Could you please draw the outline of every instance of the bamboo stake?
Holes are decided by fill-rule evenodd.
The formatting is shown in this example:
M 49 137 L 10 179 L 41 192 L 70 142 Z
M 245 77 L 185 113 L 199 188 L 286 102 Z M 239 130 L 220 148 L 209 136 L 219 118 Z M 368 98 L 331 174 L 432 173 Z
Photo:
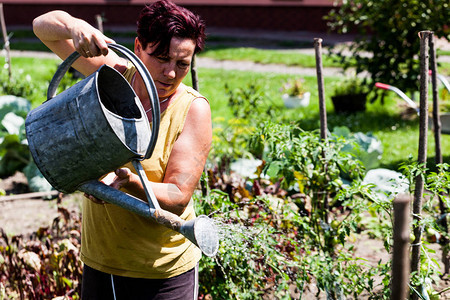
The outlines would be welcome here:
M 407 298 L 409 271 L 409 245 L 410 237 L 409 239 L 410 231 L 409 227 L 410 219 L 409 221 L 410 207 L 410 196 L 406 195 L 398 195 L 394 200 L 393 204 L 394 212 L 393 244 L 392 273 L 390 287 L 391 285 L 391 299 L 394 300 Z
M 440 113 L 438 92 L 437 75 L 437 66 L 435 46 L 433 35 L 433 33 L 431 33 L 429 44 L 430 50 L 430 60 L 431 80 L 432 86 L 433 108 L 433 122 L 434 128 L 435 150 L 435 164 L 438 165 L 443 163 L 443 159 L 441 149 L 441 126 Z M 444 273 L 446 274 L 450 273 L 450 258 L 447 248 L 450 241 L 444 236 L 442 239 L 441 243 L 443 251 L 442 254 L 442 261 L 444 264 Z M 441 215 L 445 215 L 447 211 L 447 208 L 443 200 L 439 196 L 439 204 Z M 448 233 L 448 227 L 447 218 L 444 217 L 440 223 L 441 227 L 442 225 L 443 232 Z M 442 191 L 439 195 L 443 195 Z
M 6 62 L 8 69 L 8 80 L 11 80 L 12 73 L 11 69 L 11 65 L 10 46 L 9 39 L 7 33 L 4 15 L 3 7 L 3 3 L 0 3 L 0 21 L 2 29 L 2 32 L 4 40 L 4 47 L 6 51 Z
M 429 40 L 431 33 L 430 31 L 422 31 L 419 33 L 420 41 L 420 122 L 419 137 L 418 164 L 424 167 L 426 166 L 427 148 L 428 113 L 428 91 L 429 55 L 428 50 Z M 424 189 L 424 174 L 418 174 L 415 179 L 415 185 L 413 209 L 414 229 L 414 233 L 415 239 L 412 246 L 411 271 L 414 272 L 420 273 L 420 260 L 421 238 L 423 229 L 420 223 L 421 219 L 422 197 Z M 413 293 L 413 299 L 418 299 L 417 294 Z

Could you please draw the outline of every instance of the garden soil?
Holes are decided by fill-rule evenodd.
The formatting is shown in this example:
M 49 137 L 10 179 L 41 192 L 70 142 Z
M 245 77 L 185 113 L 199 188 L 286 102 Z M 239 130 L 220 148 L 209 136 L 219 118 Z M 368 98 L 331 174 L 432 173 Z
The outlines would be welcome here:
M 22 235 L 26 238 L 41 227 L 50 226 L 55 218 L 59 216 L 57 209 L 58 200 L 63 206 L 71 211 L 79 212 L 81 208 L 81 200 L 82 196 L 79 192 L 71 195 L 60 195 L 53 199 L 27 199 L 7 201 L 0 201 L 0 227 L 11 235 Z M 361 234 L 352 238 L 349 242 L 354 243 L 356 251 L 355 258 L 359 257 L 365 260 L 370 264 L 375 265 L 380 261 L 385 262 L 391 257 L 385 250 L 381 241 L 369 238 L 367 235 Z M 22 173 L 18 172 L 12 176 L 1 180 L 0 183 L 0 189 L 5 190 L 9 194 L 21 194 L 29 192 L 25 176 Z M 323 292 L 318 294 L 318 289 L 314 284 L 310 284 L 303 295 L 302 299 L 310 300 L 315 299 L 327 299 Z M 437 244 L 430 245 L 437 252 L 433 255 L 439 262 L 441 257 L 441 252 Z M 450 279 L 441 283 L 437 290 L 441 290 L 450 285 Z M 291 293 L 293 299 L 298 298 L 298 293 L 293 286 Z M 450 290 L 446 293 L 441 295 L 441 299 L 450 299 Z M 375 282 L 379 282 L 381 278 L 375 278 Z M 358 299 L 365 299 L 363 295 Z

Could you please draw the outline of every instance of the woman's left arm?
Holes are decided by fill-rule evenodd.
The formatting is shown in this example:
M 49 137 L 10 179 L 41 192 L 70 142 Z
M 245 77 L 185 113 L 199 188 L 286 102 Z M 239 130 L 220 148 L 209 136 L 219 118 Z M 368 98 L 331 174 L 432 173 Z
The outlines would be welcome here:
M 181 214 L 187 206 L 193 193 L 199 182 L 210 150 L 212 139 L 212 134 L 211 113 L 209 104 L 204 98 L 199 98 L 193 101 L 187 116 L 183 130 L 179 137 L 175 143 L 168 162 L 164 182 L 166 184 L 164 193 L 160 194 L 161 198 L 158 198 L 161 207 L 174 213 Z
M 197 186 L 202 174 L 210 149 L 212 138 L 212 132 L 211 115 L 209 103 L 204 98 L 198 98 L 193 101 L 187 115 L 183 130 L 175 143 L 169 158 L 163 183 L 150 182 L 153 191 L 161 207 L 162 208 L 178 215 L 182 214 L 186 208 L 194 191 Z M 120 169 L 115 180 L 112 186 L 116 188 L 125 187 L 134 195 L 142 199 L 145 199 L 144 191 L 141 183 L 137 175 L 132 173 L 127 169 Z M 123 176 L 122 182 L 119 178 Z

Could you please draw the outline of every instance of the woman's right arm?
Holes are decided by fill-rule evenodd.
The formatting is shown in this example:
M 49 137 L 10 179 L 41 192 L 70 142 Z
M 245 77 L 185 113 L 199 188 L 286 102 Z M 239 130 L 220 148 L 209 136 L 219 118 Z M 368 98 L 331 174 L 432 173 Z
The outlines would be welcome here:
M 33 29 L 36 36 L 52 51 L 64 60 L 75 51 L 79 52 L 82 56 L 72 66 L 86 76 L 96 71 L 101 65 L 106 64 L 120 70 L 127 64 L 119 56 L 112 51 L 108 51 L 107 43 L 114 43 L 114 41 L 106 36 L 88 23 L 81 19 L 76 18 L 63 11 L 53 11 L 42 15 L 33 20 Z

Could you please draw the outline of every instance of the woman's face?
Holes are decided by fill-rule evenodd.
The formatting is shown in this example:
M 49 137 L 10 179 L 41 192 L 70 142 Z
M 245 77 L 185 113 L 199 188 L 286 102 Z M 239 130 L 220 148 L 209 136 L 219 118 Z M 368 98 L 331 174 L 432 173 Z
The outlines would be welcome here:
M 136 37 L 135 46 L 135 52 L 145 65 L 149 71 L 155 84 L 160 101 L 172 95 L 176 90 L 189 71 L 195 48 L 195 44 L 193 40 L 173 37 L 171 41 L 168 56 L 155 56 L 151 55 L 157 45 L 148 44 L 145 50 L 143 49 L 141 44 Z

